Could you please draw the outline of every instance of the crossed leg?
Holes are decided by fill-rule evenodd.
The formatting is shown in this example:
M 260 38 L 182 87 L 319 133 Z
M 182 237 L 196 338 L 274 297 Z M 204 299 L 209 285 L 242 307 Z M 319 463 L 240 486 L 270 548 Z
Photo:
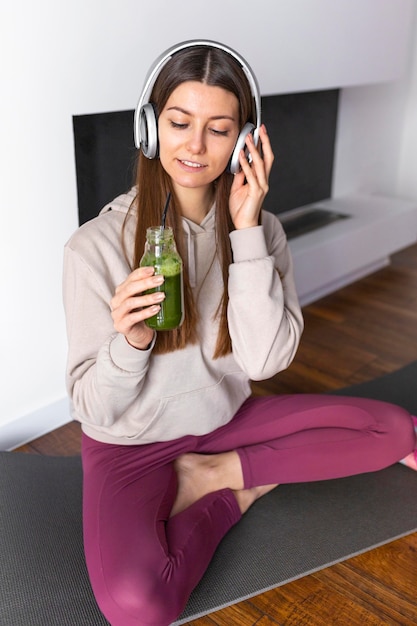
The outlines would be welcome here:
M 234 491 L 242 513 L 257 499 L 280 483 L 305 482 L 335 478 L 382 469 L 404 458 L 416 446 L 412 420 L 407 411 L 395 405 L 370 399 L 306 394 L 307 395 L 274 396 L 248 399 L 230 423 L 202 438 L 198 453 L 190 453 L 180 456 L 174 464 L 178 475 L 178 491 L 171 515 L 176 514 L 207 493 L 226 487 Z
M 405 457 L 415 446 L 414 428 L 409 414 L 398 407 L 370 400 L 324 396 L 283 396 L 270 398 L 252 398 L 244 404 L 229 424 L 201 437 L 188 436 L 176 441 L 146 446 L 111 446 L 83 438 L 84 492 L 84 539 L 87 564 L 94 592 L 100 608 L 113 626 L 168 625 L 178 617 L 187 602 L 189 595 L 204 573 L 221 539 L 254 501 L 278 483 L 303 482 L 333 478 L 381 469 Z

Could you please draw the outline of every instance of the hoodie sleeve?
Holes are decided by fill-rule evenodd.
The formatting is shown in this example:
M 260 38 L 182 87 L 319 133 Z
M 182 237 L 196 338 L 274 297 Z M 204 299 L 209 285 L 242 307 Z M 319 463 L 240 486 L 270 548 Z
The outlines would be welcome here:
M 148 368 L 153 343 L 148 350 L 139 351 L 129 345 L 123 336 L 115 332 L 111 316 L 109 303 L 114 291 L 114 284 L 110 278 L 111 272 L 106 270 L 103 259 L 100 259 L 104 270 L 100 271 L 89 262 L 88 252 L 82 254 L 79 249 L 74 249 L 69 242 L 65 248 L 64 255 L 63 284 L 63 295 L 67 326 L 68 344 L 68 354 L 66 384 L 71 401 L 73 417 L 81 422 L 106 427 L 115 424 L 137 398 L 143 384 Z M 91 249 L 92 243 L 87 241 Z
M 294 281 L 292 260 L 284 231 L 278 219 L 272 214 L 263 212 L 263 225 L 246 229 L 232 231 L 230 235 L 234 261 L 229 268 L 229 293 L 228 320 L 234 356 L 240 366 L 252 380 L 263 380 L 271 377 L 288 367 L 296 354 L 303 328 L 303 320 Z

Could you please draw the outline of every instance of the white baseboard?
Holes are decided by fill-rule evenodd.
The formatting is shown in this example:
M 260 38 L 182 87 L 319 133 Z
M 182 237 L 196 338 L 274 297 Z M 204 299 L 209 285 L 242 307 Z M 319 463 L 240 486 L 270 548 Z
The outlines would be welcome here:
M 0 450 L 6 451 L 12 450 L 33 440 L 71 421 L 68 398 L 64 397 L 63 399 L 46 406 L 31 413 L 18 418 L 10 422 L 0 425 Z

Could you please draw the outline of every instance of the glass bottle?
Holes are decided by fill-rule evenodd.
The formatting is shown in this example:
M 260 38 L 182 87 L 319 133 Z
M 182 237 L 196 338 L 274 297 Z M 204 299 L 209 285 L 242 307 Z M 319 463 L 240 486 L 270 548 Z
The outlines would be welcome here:
M 144 253 L 140 262 L 140 266 L 153 266 L 156 274 L 162 274 L 164 278 L 164 284 L 146 292 L 151 293 L 158 291 L 165 291 L 165 298 L 161 303 L 160 312 L 144 321 L 149 327 L 158 331 L 175 329 L 182 324 L 184 318 L 183 271 L 182 260 L 176 248 L 173 232 L 171 227 L 162 228 L 158 226 L 147 228 Z

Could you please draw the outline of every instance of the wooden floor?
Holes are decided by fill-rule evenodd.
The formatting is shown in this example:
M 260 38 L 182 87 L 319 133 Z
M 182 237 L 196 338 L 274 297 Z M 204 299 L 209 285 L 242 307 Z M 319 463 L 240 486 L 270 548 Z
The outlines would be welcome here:
M 391 265 L 364 279 L 304 308 L 306 326 L 301 346 L 294 362 L 287 371 L 268 381 L 254 384 L 253 391 L 257 394 L 293 392 L 321 392 L 364 381 L 394 370 L 417 359 L 417 244 L 395 255 Z M 359 556 L 205 617 L 189 622 L 193 626 L 313 626 L 398 625 L 405 626 L 417 624 L 417 533 Z M 77 424 L 71 423 L 19 449 L 24 452 L 51 455 L 71 455 L 80 451 L 80 430 Z

